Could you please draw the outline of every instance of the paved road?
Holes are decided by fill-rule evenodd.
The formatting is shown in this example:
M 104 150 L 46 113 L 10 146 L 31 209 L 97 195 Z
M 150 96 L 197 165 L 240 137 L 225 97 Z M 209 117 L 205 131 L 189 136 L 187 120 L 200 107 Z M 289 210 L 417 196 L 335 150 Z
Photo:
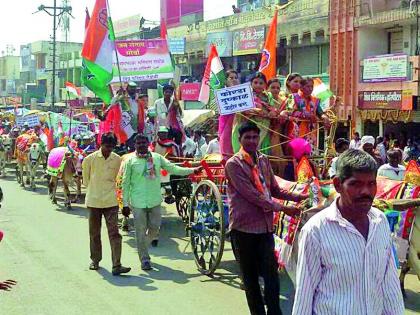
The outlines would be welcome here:
M 155 271 L 147 272 L 141 271 L 135 248 L 134 232 L 123 233 L 123 264 L 133 268 L 129 276 L 115 277 L 110 274 L 111 263 L 109 246 L 105 227 L 103 231 L 103 260 L 101 264 L 103 268 L 96 272 L 88 270 L 89 258 L 89 248 L 87 219 L 87 212 L 83 205 L 76 205 L 71 212 L 59 206 L 53 206 L 46 195 L 46 188 L 40 180 L 37 191 L 24 190 L 17 185 L 10 172 L 8 177 L 0 179 L 0 183 L 6 198 L 0 211 L 0 227 L 5 233 L 5 237 L 0 246 L 0 280 L 11 279 L 17 280 L 18 284 L 12 291 L 0 293 L 0 314 L 24 315 L 41 314 L 154 314 L 248 314 L 244 292 L 239 289 L 237 270 L 229 244 L 226 249 L 220 269 L 213 279 L 201 275 L 195 267 L 188 240 L 185 236 L 183 225 L 172 207 L 166 208 L 159 247 L 151 251 Z M 420 310 L 420 287 L 416 277 L 410 275 L 407 282 L 409 297 L 407 305 L 407 314 L 413 314 Z M 293 293 L 290 281 L 283 273 L 281 277 L 281 298 L 282 308 L 285 314 L 290 314 Z

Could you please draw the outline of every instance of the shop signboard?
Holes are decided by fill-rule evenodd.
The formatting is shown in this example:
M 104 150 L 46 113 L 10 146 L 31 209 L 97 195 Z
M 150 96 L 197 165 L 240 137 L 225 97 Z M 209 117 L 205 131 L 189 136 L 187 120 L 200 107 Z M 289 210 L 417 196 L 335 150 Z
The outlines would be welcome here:
M 139 32 L 140 26 L 140 21 L 142 17 L 140 14 L 136 14 L 138 15 L 131 16 L 120 20 L 113 21 L 114 31 L 117 37 L 120 36 L 124 36 L 132 34 Z
M 250 27 L 239 30 L 233 33 L 233 55 L 235 56 L 252 54 L 256 54 L 261 52 L 264 44 L 265 36 L 265 26 L 258 26 L 254 27 Z
M 411 90 L 394 90 L 392 91 L 365 91 L 359 92 L 359 100 L 358 105 L 359 109 L 377 109 L 400 110 L 413 110 L 413 99 Z
M 197 101 L 199 97 L 201 87 L 201 83 L 184 83 L 180 85 L 181 91 L 181 99 L 185 101 Z
M 220 57 L 230 57 L 232 56 L 232 52 L 233 38 L 232 32 L 218 32 L 216 33 L 211 33 L 207 34 L 206 56 L 208 56 L 211 44 L 213 44 L 216 46 L 218 53 Z
M 406 81 L 408 76 L 408 67 L 409 63 L 408 59 L 408 55 L 402 54 L 392 54 L 388 55 L 384 55 L 376 56 L 370 58 L 364 59 L 363 65 L 363 82 L 383 82 L 402 81 Z
M 133 81 L 148 81 L 173 78 L 174 74 L 174 70 L 168 48 L 167 41 L 163 39 L 154 39 L 152 40 L 138 40 L 116 41 L 115 44 L 119 62 L 119 69 L 118 69 L 115 56 L 114 57 L 113 72 L 115 76 L 114 77 L 113 82 L 119 82 L 119 71 L 124 82 Z
M 255 105 L 252 90 L 250 82 L 243 84 L 216 90 L 215 91 L 215 95 L 219 110 L 220 115 L 226 115 L 234 113 L 241 112 L 255 108 Z
M 181 37 L 177 38 L 168 38 L 168 42 L 169 48 L 170 53 L 174 55 L 183 55 L 185 52 L 185 46 L 186 42 L 185 41 L 185 37 Z

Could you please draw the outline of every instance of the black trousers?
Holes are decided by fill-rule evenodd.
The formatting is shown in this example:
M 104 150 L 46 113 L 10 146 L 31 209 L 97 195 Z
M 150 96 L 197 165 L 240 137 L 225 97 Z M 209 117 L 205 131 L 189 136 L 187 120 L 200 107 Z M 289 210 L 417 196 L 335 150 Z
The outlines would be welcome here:
M 251 315 L 281 315 L 279 300 L 280 288 L 279 290 L 278 267 L 274 253 L 274 239 L 272 233 L 257 234 L 247 233 L 235 230 L 232 230 L 230 234 L 233 248 L 235 252 L 235 257 L 239 263 L 242 274 L 247 300 Z M 264 304 L 259 283 L 259 275 L 264 279 L 264 297 L 267 307 L 267 313 L 265 310 Z

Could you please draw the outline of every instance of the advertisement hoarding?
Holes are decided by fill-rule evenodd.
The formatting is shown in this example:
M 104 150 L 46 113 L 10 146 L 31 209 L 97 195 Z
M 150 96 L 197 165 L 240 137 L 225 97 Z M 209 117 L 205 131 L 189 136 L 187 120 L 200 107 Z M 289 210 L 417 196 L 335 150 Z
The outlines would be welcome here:
M 359 96 L 358 109 L 377 109 L 400 110 L 412 110 L 413 106 L 413 99 L 411 90 L 395 90 L 391 91 L 365 91 L 359 92 Z
M 233 55 L 236 56 L 241 55 L 256 54 L 261 52 L 264 44 L 265 36 L 265 26 L 257 26 L 251 27 L 246 28 L 233 32 Z
M 408 76 L 408 67 L 409 63 L 408 59 L 408 55 L 402 54 L 393 54 L 389 55 L 374 56 L 370 58 L 364 59 L 363 76 L 363 82 L 381 82 L 402 81 L 406 81 Z
M 176 55 L 181 54 L 182 56 L 185 52 L 185 46 L 186 40 L 185 42 L 185 37 L 181 37 L 179 38 L 168 38 L 169 52 L 170 50 L 171 54 Z
M 232 32 L 218 32 L 216 33 L 211 33 L 207 34 L 207 39 L 206 56 L 208 56 L 210 45 L 213 44 L 216 46 L 218 53 L 220 57 L 228 57 L 232 56 L 233 35 Z

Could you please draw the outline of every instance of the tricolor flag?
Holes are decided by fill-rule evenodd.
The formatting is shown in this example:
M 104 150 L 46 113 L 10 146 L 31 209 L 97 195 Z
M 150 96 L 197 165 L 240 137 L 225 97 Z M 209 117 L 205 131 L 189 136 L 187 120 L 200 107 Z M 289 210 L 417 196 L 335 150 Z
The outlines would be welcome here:
M 210 97 L 215 89 L 219 89 L 225 87 L 225 81 L 226 81 L 223 64 L 220 59 L 215 45 L 211 45 L 208 59 L 203 77 L 199 96 L 199 100 L 205 104 L 209 104 Z
M 77 88 L 73 83 L 69 82 L 65 82 L 65 86 L 67 91 L 71 96 L 79 98 L 81 96 L 80 93 L 80 89 Z
M 115 38 L 113 31 L 111 20 L 108 15 L 108 11 L 107 0 L 96 0 L 95 6 L 86 31 L 85 38 L 81 54 L 83 58 L 82 83 L 103 100 L 107 104 L 111 103 L 112 95 L 108 86 L 113 77 L 112 68 L 112 61 L 114 49 L 114 45 L 113 41 Z
M 323 81 L 319 78 L 314 78 L 314 88 L 312 94 L 313 96 L 317 97 L 320 101 L 320 105 L 323 110 L 326 110 L 330 105 L 330 98 L 334 95 L 333 93 Z
M 276 54 L 277 32 L 277 20 L 278 12 L 279 11 L 275 10 L 274 16 L 268 32 L 263 51 L 262 52 L 261 60 L 259 68 L 259 72 L 261 72 L 265 75 L 267 80 L 276 77 Z

